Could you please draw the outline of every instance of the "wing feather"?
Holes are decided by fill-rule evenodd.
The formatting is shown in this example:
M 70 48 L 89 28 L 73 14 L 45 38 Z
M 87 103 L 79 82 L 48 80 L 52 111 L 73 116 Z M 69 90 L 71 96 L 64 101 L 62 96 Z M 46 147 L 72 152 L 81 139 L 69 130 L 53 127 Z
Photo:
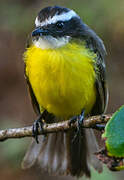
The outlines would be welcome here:
M 97 75 L 95 86 L 96 85 L 97 94 L 96 101 L 96 102 L 92 110 L 91 115 L 95 115 L 104 113 L 106 109 L 108 102 L 108 92 L 106 76 L 106 69 L 105 62 L 106 50 L 102 40 L 96 35 L 96 33 L 85 24 L 83 24 L 82 27 L 82 35 L 81 33 L 82 38 L 86 41 L 86 45 L 92 52 L 96 53 L 97 57 L 95 60 L 96 60 L 96 67 L 94 67 Z

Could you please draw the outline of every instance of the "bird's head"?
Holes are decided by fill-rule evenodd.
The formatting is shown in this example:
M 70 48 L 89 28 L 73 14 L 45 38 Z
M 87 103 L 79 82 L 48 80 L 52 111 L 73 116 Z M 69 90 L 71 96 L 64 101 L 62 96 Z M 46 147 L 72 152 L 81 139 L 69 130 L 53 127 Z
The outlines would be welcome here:
M 79 37 L 82 31 L 82 26 L 83 24 L 80 18 L 74 11 L 67 8 L 65 8 L 57 6 L 52 6 L 54 7 L 47 7 L 41 10 L 36 18 L 35 23 L 36 28 L 35 29 L 32 33 L 32 36 L 33 44 L 38 47 L 42 49 L 53 49 L 61 47 L 65 45 L 73 38 Z

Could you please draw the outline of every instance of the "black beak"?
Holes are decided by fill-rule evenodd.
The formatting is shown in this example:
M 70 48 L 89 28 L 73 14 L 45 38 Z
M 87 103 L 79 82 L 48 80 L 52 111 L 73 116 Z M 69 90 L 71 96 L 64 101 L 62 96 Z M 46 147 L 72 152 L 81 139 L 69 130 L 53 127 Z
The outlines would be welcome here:
M 40 28 L 36 28 L 32 33 L 32 37 L 46 35 L 48 35 L 48 30 Z

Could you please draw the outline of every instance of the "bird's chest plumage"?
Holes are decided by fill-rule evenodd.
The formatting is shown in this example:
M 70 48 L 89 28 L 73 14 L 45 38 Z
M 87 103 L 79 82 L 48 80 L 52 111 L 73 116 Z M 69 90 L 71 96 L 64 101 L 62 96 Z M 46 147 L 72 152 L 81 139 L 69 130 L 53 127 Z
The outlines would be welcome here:
M 86 50 L 85 46 L 79 46 L 75 44 L 69 44 L 62 48 L 56 49 L 51 49 L 43 50 L 34 46 L 30 47 L 25 53 L 26 73 L 28 77 L 32 87 L 33 91 L 40 106 L 47 110 L 48 112 L 52 113 L 57 116 L 63 117 L 67 117 L 67 118 L 71 116 L 80 114 L 81 110 L 85 109 L 86 113 L 90 112 L 95 102 L 96 97 L 95 84 L 95 80 L 96 76 L 93 65 L 93 60 L 95 57 L 95 55 Z

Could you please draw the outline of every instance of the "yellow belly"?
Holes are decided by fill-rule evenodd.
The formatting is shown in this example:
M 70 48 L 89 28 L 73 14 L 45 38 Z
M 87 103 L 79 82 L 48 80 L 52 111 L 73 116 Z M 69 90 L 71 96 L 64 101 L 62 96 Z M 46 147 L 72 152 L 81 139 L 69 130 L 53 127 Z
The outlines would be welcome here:
M 57 49 L 51 49 L 43 50 L 34 46 L 30 46 L 25 53 L 26 73 L 28 77 L 38 102 L 41 108 L 47 109 L 47 111 L 59 117 L 68 118 L 74 115 L 77 115 L 81 113 L 82 109 L 85 109 L 86 114 L 90 112 L 95 102 L 96 98 L 96 94 L 95 83 L 96 75 L 93 67 L 95 62 L 94 63 L 94 58 L 97 56 L 86 49 L 84 45 L 78 45 L 75 43 L 69 43 L 64 47 Z

